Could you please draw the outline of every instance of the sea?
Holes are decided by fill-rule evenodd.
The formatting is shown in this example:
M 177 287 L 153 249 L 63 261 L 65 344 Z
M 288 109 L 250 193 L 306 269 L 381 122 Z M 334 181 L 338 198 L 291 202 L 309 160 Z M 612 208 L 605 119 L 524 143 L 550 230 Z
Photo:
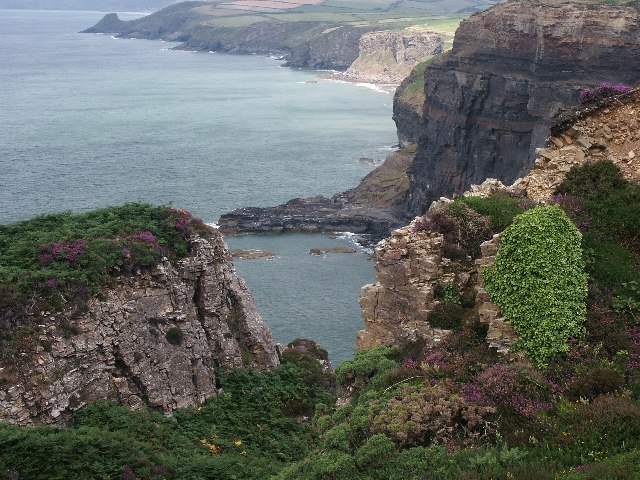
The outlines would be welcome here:
M 223 213 L 245 206 L 272 206 L 296 197 L 332 194 L 352 187 L 373 168 L 363 157 L 380 164 L 397 142 L 392 116 L 392 93 L 374 87 L 319 79 L 319 72 L 289 69 L 277 58 L 254 55 L 233 55 L 172 50 L 176 44 L 159 41 L 118 39 L 106 35 L 77 33 L 99 21 L 105 12 L 0 10 L 0 223 L 15 222 L 41 214 L 68 210 L 81 212 L 105 206 L 140 201 L 186 209 L 213 225 Z M 353 356 L 356 331 L 362 328 L 358 297 L 361 286 L 374 280 L 373 262 L 347 231 L 334 234 L 251 235 L 226 238 L 231 248 L 268 250 L 278 256 L 270 260 L 235 260 L 236 267 L 252 292 L 258 308 L 277 341 L 284 344 L 298 337 L 313 338 L 328 350 L 334 366 Z M 308 255 L 311 248 L 355 246 L 356 254 Z M 123 12 L 121 19 L 138 18 L 140 14 Z

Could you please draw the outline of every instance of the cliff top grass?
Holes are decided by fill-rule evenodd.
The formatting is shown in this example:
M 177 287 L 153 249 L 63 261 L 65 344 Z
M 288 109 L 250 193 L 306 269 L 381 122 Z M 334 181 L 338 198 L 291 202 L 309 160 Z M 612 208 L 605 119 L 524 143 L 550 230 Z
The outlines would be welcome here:
M 41 299 L 69 299 L 94 294 L 114 275 L 133 272 L 140 268 L 151 266 L 165 256 L 171 259 L 184 258 L 189 252 L 189 238 L 193 233 L 211 234 L 211 229 L 186 211 L 138 203 L 116 206 L 81 214 L 73 214 L 68 212 L 44 215 L 25 221 L 0 226 L 0 316 Z

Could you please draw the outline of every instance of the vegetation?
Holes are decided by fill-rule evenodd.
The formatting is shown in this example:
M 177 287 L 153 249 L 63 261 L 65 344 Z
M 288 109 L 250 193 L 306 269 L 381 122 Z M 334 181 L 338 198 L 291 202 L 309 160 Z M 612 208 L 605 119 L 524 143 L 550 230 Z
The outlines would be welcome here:
M 529 359 L 537 366 L 543 366 L 553 357 L 568 350 L 567 339 L 580 336 L 586 316 L 587 277 L 585 273 L 581 247 L 581 233 L 557 205 L 547 207 L 538 207 L 517 216 L 512 225 L 505 230 L 501 237 L 500 247 L 494 267 L 484 272 L 485 286 L 490 296 L 513 326 L 519 337 L 518 347 L 525 351 Z
M 95 294 L 115 276 L 153 265 L 162 257 L 181 258 L 187 255 L 190 249 L 188 239 L 195 232 L 211 236 L 212 230 L 187 211 L 133 203 L 118 207 L 111 207 L 83 214 L 64 213 L 45 215 L 26 221 L 0 226 L 0 316 L 19 316 L 27 304 L 34 313 L 40 310 L 33 305 L 40 300 L 42 308 L 55 310 L 63 303 Z
M 504 357 L 486 345 L 487 326 L 468 314 L 472 303 L 466 293 L 447 283 L 434 292 L 443 306 L 440 320 L 458 330 L 433 347 L 363 349 L 337 369 L 336 378 L 345 401 L 335 405 L 335 384 L 314 358 L 327 359 L 324 351 L 305 341 L 293 341 L 283 355 L 284 365 L 269 374 L 246 369 L 219 377 L 223 393 L 197 408 L 178 410 L 171 419 L 145 409 L 135 412 L 101 401 L 76 412 L 74 424 L 68 428 L 0 426 L 0 478 L 226 479 L 329 480 L 425 479 L 468 480 L 516 479 L 627 479 L 640 478 L 640 260 L 639 237 L 640 185 L 625 181 L 613 164 L 604 162 L 572 169 L 548 207 L 538 207 L 522 198 L 497 193 L 486 199 L 458 199 L 446 205 L 437 216 L 423 218 L 416 227 L 433 228 L 456 227 L 447 241 L 473 258 L 480 241 L 506 225 L 496 269 L 488 275 L 509 302 L 518 295 L 519 303 L 530 310 L 523 330 L 534 365 L 515 355 Z M 509 292 L 501 284 L 500 274 L 543 294 L 539 297 L 528 291 Z M 67 256 L 75 251 L 73 243 L 59 254 Z M 565 312 L 552 324 L 545 323 L 559 312 Z M 538 333 L 548 340 L 552 342 L 539 344 Z M 475 234 L 462 233 L 470 224 Z M 179 342 L 180 331 L 170 335 Z M 585 307 L 585 282 L 589 279 Z
M 585 89 L 581 91 L 579 98 L 580 104 L 585 104 L 594 103 L 607 98 L 631 92 L 631 88 L 622 84 L 614 85 L 610 83 L 603 83 L 592 89 Z
M 220 373 L 220 383 L 224 393 L 195 408 L 176 411 L 172 419 L 150 410 L 131 411 L 103 400 L 76 412 L 74 425 L 69 428 L 44 426 L 32 427 L 18 427 L 0 424 L 0 479 L 95 479 L 102 478 L 125 479 L 265 479 L 281 470 L 293 461 L 302 459 L 317 442 L 310 425 L 303 421 L 301 404 L 330 403 L 332 399 L 320 386 L 305 381 L 309 370 L 305 365 L 287 362 L 271 373 L 260 373 L 250 369 L 243 369 L 229 375 Z

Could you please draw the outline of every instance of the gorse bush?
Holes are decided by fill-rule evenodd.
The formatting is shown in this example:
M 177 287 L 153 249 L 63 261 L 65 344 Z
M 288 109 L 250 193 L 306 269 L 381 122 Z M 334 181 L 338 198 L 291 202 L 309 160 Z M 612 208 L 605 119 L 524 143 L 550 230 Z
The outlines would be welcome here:
M 586 315 L 587 276 L 584 269 L 581 246 L 581 233 L 558 206 L 535 208 L 516 217 L 512 225 L 504 231 L 494 268 L 488 270 L 484 273 L 486 290 L 511 323 L 519 337 L 518 344 L 536 366 L 544 366 L 553 356 L 568 350 L 567 338 L 581 335 Z

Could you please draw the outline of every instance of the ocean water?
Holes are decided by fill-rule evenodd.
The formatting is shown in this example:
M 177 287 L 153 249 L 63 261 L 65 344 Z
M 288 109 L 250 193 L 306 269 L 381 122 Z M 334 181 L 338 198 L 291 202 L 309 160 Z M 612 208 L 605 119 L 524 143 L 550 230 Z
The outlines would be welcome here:
M 318 73 L 281 68 L 274 58 L 174 51 L 170 42 L 113 39 L 109 36 L 76 33 L 98 21 L 104 13 L 0 10 L 0 223 L 13 222 L 39 214 L 63 210 L 82 211 L 136 200 L 188 209 L 207 222 L 215 223 L 221 214 L 241 206 L 274 205 L 298 196 L 329 195 L 353 186 L 372 168 L 358 161 L 364 156 L 381 162 L 396 141 L 391 95 L 371 88 L 316 79 Z M 350 240 L 321 235 L 278 235 L 230 238 L 227 243 L 236 248 L 259 248 L 274 251 L 280 258 L 270 260 L 236 261 L 238 270 L 253 291 L 258 307 L 279 342 L 286 342 L 298 336 L 317 338 L 329 351 L 335 364 L 351 356 L 356 332 L 362 326 L 357 301 L 359 287 L 373 280 L 373 265 L 364 254 L 311 256 L 307 252 L 312 247 L 350 245 Z

